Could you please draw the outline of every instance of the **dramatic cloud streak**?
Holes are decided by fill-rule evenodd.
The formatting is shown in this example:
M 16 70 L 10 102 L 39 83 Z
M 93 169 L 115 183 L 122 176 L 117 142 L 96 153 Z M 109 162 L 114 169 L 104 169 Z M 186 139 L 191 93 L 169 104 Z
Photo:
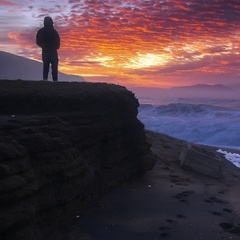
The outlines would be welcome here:
M 128 85 L 143 85 L 160 86 L 183 85 L 198 83 L 222 83 L 238 81 L 240 64 L 239 57 L 240 22 L 240 3 L 236 0 L 119 0 L 74 0 L 50 1 L 24 0 L 20 2 L 15 0 L 0 0 L 0 19 L 3 24 L 0 35 L 0 48 L 20 55 L 40 60 L 40 51 L 35 44 L 35 36 L 37 29 L 41 27 L 44 16 L 49 15 L 53 17 L 56 29 L 59 31 L 62 41 L 60 53 L 61 70 L 67 73 L 79 74 L 92 81 L 104 81 Z

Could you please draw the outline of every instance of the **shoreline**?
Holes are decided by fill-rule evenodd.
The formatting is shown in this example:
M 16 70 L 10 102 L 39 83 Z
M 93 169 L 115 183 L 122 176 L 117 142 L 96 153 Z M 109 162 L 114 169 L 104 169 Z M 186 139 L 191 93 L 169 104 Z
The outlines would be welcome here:
M 240 238 L 240 208 L 239 197 L 240 171 L 236 170 L 235 175 L 230 174 L 223 179 L 217 179 L 198 173 L 194 171 L 181 168 L 178 159 L 179 153 L 186 142 L 178 139 L 173 138 L 153 132 L 147 132 L 148 141 L 152 144 L 152 152 L 155 154 L 157 161 L 154 169 L 144 174 L 143 177 L 130 180 L 111 192 L 108 196 L 101 200 L 97 207 L 90 210 L 80 217 L 75 219 L 72 231 L 66 238 L 68 240 L 86 240 L 111 239 L 120 240 L 124 239 L 139 240 L 153 240 L 158 239 L 181 240 L 209 240 L 229 239 L 236 240 Z M 198 146 L 200 150 L 215 153 L 215 147 L 206 146 Z
M 185 142 L 185 144 L 187 144 L 195 146 L 199 146 L 205 148 L 210 148 L 215 149 L 216 153 L 219 150 L 226 151 L 227 153 L 234 154 L 238 154 L 240 159 L 240 147 L 236 146 L 232 146 L 218 145 L 209 145 L 198 143 L 194 143 L 186 141 L 188 140 L 179 139 L 175 137 L 171 136 L 167 134 L 157 132 L 150 130 L 146 130 L 146 132 L 150 132 L 150 133 L 159 135 L 160 136 L 165 136 L 169 138 L 175 139 L 177 141 Z M 227 161 L 231 163 L 236 167 L 240 169 L 240 167 L 239 167 L 230 160 L 225 157 L 223 153 L 220 153 L 223 158 L 227 160 Z

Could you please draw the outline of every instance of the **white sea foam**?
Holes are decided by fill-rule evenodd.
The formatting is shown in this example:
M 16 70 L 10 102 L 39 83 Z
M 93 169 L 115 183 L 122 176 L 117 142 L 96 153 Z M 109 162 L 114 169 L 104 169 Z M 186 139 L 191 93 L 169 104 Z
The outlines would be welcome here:
M 217 152 L 224 154 L 226 159 L 230 161 L 236 166 L 240 168 L 240 154 L 229 152 L 225 151 L 221 149 L 218 149 Z

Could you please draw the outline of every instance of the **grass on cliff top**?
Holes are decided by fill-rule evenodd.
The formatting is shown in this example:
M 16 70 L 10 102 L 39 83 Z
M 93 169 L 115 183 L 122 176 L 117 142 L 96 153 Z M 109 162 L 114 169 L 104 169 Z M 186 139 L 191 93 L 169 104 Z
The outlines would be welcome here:
M 35 95 L 35 96 L 39 95 L 44 96 L 42 95 L 55 96 L 74 96 L 83 97 L 86 95 L 98 96 L 100 94 L 110 93 L 112 92 L 116 93 L 121 92 L 121 93 L 126 92 L 126 88 L 122 86 L 118 85 L 103 83 L 97 83 L 75 82 L 63 82 L 41 81 L 35 81 L 13 80 L 0 80 L 0 96 L 19 95 Z
M 13 80 L 0 80 L 0 114 L 3 114 L 11 112 L 24 113 L 28 113 L 48 111 L 70 111 L 79 110 L 79 108 L 86 109 L 91 106 L 96 108 L 98 107 L 122 105 L 124 106 L 133 105 L 136 107 L 138 103 L 132 92 L 128 91 L 125 87 L 118 85 L 103 83 L 70 82 L 35 81 Z

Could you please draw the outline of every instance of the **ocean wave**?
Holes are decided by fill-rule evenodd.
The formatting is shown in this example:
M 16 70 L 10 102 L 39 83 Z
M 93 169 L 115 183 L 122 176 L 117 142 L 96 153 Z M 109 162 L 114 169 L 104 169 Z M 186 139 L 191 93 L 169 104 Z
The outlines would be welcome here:
M 162 133 L 192 142 L 211 145 L 217 145 L 240 146 L 240 110 L 226 107 L 217 106 L 206 104 L 172 103 L 173 104 L 161 105 L 140 105 L 138 117 L 144 124 L 146 129 L 147 129 Z
M 163 105 L 155 106 L 157 105 L 146 104 L 140 105 L 140 112 L 146 111 L 156 115 L 160 115 L 176 117 L 198 117 L 202 116 L 207 117 L 229 117 L 240 118 L 240 111 L 237 109 L 230 108 L 218 106 L 203 104 L 196 104 L 170 103 L 172 104 Z

